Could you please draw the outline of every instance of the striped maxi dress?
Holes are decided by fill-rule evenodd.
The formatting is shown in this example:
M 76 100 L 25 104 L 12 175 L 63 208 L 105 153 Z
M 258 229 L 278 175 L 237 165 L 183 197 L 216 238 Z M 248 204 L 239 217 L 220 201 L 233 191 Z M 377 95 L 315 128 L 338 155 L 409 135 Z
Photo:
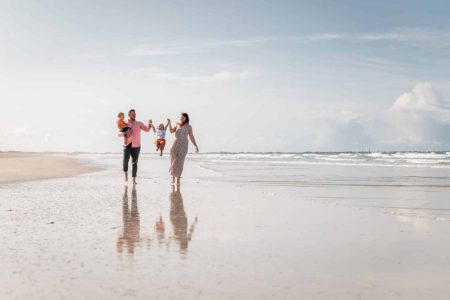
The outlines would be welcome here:
M 178 126 L 175 135 L 175 139 L 170 150 L 170 167 L 169 171 L 172 176 L 177 177 L 181 177 L 183 170 L 184 163 L 188 150 L 188 137 L 190 126 L 187 124 L 183 126 Z

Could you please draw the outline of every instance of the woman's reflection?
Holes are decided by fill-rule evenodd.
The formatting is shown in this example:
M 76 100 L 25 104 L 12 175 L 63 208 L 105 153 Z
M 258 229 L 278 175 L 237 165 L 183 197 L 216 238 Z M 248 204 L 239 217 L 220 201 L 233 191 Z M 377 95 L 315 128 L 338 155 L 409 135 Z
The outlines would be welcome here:
M 117 243 L 117 251 L 122 254 L 124 245 L 130 254 L 134 253 L 135 248 L 140 239 L 140 218 L 137 201 L 137 195 L 136 190 L 134 184 L 133 186 L 131 196 L 131 210 L 130 212 L 128 201 L 128 186 L 125 186 L 123 197 L 122 211 L 123 213 L 123 233 L 119 235 Z
M 196 216 L 194 221 L 188 229 L 188 222 L 186 214 L 184 209 L 183 200 L 180 190 L 179 186 L 174 185 L 170 194 L 170 220 L 173 228 L 173 232 L 170 240 L 175 240 L 179 245 L 181 254 L 186 254 L 187 252 L 188 245 L 191 240 L 194 230 L 198 220 Z

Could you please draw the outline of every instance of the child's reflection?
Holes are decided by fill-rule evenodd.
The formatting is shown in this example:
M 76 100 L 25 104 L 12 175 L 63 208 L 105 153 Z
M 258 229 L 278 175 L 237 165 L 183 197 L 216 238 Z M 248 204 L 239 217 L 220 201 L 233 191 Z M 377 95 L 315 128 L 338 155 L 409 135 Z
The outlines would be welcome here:
M 123 233 L 119 237 L 117 243 L 117 251 L 122 254 L 124 245 L 128 250 L 128 253 L 134 253 L 135 248 L 140 239 L 140 218 L 137 201 L 137 195 L 135 186 L 133 185 L 131 196 L 131 210 L 130 212 L 128 201 L 128 186 L 125 186 L 123 197 L 122 211 L 123 213 Z
M 165 225 L 162 216 L 160 215 L 158 220 L 155 223 L 155 228 L 156 237 L 158 244 L 159 245 L 163 245 L 165 242 Z

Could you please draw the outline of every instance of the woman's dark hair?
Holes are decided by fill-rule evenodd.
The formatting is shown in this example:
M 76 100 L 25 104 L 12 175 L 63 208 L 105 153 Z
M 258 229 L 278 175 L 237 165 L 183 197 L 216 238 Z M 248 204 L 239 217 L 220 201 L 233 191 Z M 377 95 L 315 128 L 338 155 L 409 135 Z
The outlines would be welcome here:
M 182 125 L 186 124 L 185 123 L 189 124 L 189 115 L 186 113 L 182 113 L 180 114 L 186 118 L 186 120 Z

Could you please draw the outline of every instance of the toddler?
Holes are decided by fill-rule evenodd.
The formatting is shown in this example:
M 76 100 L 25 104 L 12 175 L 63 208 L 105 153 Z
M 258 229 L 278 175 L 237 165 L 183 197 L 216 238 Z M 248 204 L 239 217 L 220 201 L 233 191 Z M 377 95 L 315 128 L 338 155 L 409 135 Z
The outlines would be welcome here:
M 155 139 L 156 151 L 160 151 L 160 156 L 162 156 L 164 148 L 165 148 L 166 141 L 165 138 L 167 129 L 169 125 L 169 122 L 166 122 L 168 123 L 164 126 L 165 125 L 161 123 L 158 126 L 156 131 L 152 124 L 152 126 L 154 131 L 155 131 Z
M 125 114 L 122 112 L 120 112 L 117 117 L 117 126 L 119 130 L 120 133 L 119 136 L 124 136 L 124 144 L 126 147 L 126 139 L 131 128 L 129 128 L 127 122 L 125 122 L 124 117 L 125 119 Z

